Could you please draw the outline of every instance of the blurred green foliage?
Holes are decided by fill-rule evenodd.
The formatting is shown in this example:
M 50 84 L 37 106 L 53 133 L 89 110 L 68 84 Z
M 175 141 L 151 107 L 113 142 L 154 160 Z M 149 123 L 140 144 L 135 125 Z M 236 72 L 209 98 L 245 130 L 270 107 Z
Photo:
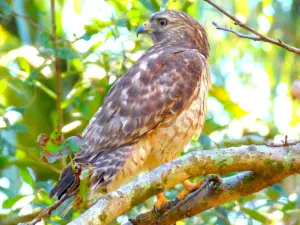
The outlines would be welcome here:
M 290 90 L 292 82 L 300 79 L 300 57 L 272 44 L 241 39 L 232 34 L 217 30 L 210 22 L 214 21 L 225 27 L 234 26 L 232 21 L 201 0 L 182 1 L 152 0 L 106 0 L 57 0 L 56 15 L 58 38 L 58 47 L 55 52 L 52 42 L 50 0 L 0 0 L 0 191 L 0 225 L 2 219 L 30 213 L 36 208 L 45 208 L 55 201 L 48 198 L 49 191 L 57 179 L 66 162 L 62 161 L 52 164 L 48 164 L 40 160 L 40 150 L 36 142 L 38 135 L 42 133 L 50 134 L 56 126 L 56 96 L 54 70 L 54 57 L 60 58 L 63 99 L 62 103 L 65 136 L 70 136 L 80 134 L 100 105 L 105 95 L 117 79 L 125 73 L 137 59 L 152 44 L 148 37 L 136 38 L 135 29 L 154 12 L 164 8 L 175 9 L 187 12 L 203 24 L 208 33 L 211 46 L 210 62 L 213 81 L 213 86 L 210 93 L 207 121 L 200 137 L 193 139 L 185 152 L 202 149 L 247 144 L 258 144 L 268 140 L 278 140 L 286 134 L 295 139 L 300 138 L 300 102 L 290 98 Z M 256 194 L 214 208 L 177 224 L 299 224 L 300 184 L 298 176 L 292 176 L 286 183 L 278 184 Z M 256 30 L 274 38 L 278 38 L 294 46 L 300 46 L 300 2 L 296 0 L 242 0 L 214 1 Z M 58 209 L 45 224 L 64 224 L 79 214 L 70 212 L 62 219 L 60 215 L 63 209 Z M 119 218 L 119 222 L 126 220 L 127 216 L 135 216 L 153 206 L 153 198 L 130 211 L 127 215 Z M 169 198 L 174 198 L 181 188 L 180 184 L 166 193 Z M 246 32 L 234 27 L 241 32 Z

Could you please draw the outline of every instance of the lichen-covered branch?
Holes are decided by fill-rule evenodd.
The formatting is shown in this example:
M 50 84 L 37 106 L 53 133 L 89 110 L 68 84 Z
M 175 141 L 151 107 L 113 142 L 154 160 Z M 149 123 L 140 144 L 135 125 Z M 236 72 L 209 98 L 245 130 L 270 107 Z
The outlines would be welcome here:
M 235 25 L 239 26 L 250 32 L 256 36 L 257 37 L 254 37 L 242 34 L 233 30 L 232 28 L 228 29 L 219 26 L 215 23 L 216 28 L 222 30 L 233 33 L 242 38 L 246 38 L 257 41 L 261 41 L 270 43 L 281 47 L 285 49 L 298 55 L 300 55 L 300 49 L 289 45 L 278 39 L 278 40 L 273 39 L 262 34 L 251 28 L 229 13 L 216 4 L 209 0 L 203 0 L 208 3 L 214 7 L 228 17 L 235 22 Z
M 182 181 L 192 177 L 210 174 L 225 174 L 231 172 L 252 171 L 264 178 L 284 173 L 285 175 L 278 180 L 292 174 L 300 173 L 300 144 L 284 147 L 252 146 L 245 146 L 203 151 L 192 152 L 182 157 L 168 163 L 138 178 L 117 190 L 101 197 L 95 204 L 79 217 L 68 225 L 99 224 L 107 224 L 137 205 L 143 202 L 150 197 L 169 188 Z M 255 189 L 260 191 L 259 184 L 263 188 L 268 185 L 260 182 L 254 182 Z
M 161 215 L 159 215 L 153 210 L 140 215 L 136 218 L 125 224 L 126 225 L 144 225 L 155 224 L 164 225 L 175 224 L 175 222 L 193 216 L 210 208 L 251 194 L 261 190 L 278 182 L 289 175 L 285 172 L 264 176 L 257 175 L 252 172 L 242 172 L 236 175 L 222 179 L 221 185 L 211 183 L 202 191 L 196 191 L 188 195 L 180 205 L 176 200 L 168 202 L 160 211 Z

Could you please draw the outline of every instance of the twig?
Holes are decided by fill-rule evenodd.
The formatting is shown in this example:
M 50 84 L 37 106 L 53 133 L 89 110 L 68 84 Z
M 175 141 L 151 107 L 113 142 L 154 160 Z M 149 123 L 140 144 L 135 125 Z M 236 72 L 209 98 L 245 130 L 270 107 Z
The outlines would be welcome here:
M 57 26 L 56 25 L 55 6 L 55 0 L 51 0 L 51 12 L 52 32 L 52 36 L 53 46 L 55 54 L 55 68 L 56 88 L 56 93 L 57 97 L 56 100 L 57 120 L 57 127 L 60 132 L 63 124 L 63 118 L 61 105 L 62 99 L 62 84 L 60 70 L 60 61 L 57 56 L 57 39 L 56 30 Z
M 60 206 L 68 199 L 73 196 L 77 194 L 79 190 L 76 188 L 79 186 L 80 182 L 80 175 L 82 171 L 79 167 L 75 172 L 74 170 L 75 181 L 72 185 L 63 196 L 62 198 L 58 200 L 52 205 L 48 207 L 36 216 L 33 221 L 28 224 L 29 225 L 34 225 L 39 222 L 46 216 L 51 215 L 52 212 Z
M 280 144 L 270 143 L 271 144 L 265 143 L 266 146 L 271 147 L 285 147 L 298 144 L 300 141 L 290 142 L 288 140 L 288 135 L 285 135 L 285 139 L 280 141 L 283 142 Z
M 256 37 L 243 34 L 236 31 L 231 27 L 229 29 L 222 27 L 215 22 L 213 20 L 212 24 L 216 27 L 216 29 L 225 31 L 230 32 L 235 34 L 239 37 L 249 39 L 256 41 L 261 41 L 263 40 L 259 37 Z
M 67 192 L 61 199 L 57 200 L 54 204 L 49 207 L 48 207 L 36 216 L 33 221 L 25 225 L 34 225 L 42 220 L 42 218 L 43 218 L 48 215 L 51 215 L 52 212 L 60 206 L 69 198 L 72 196 L 73 196 L 79 191 L 77 190 L 73 191 L 75 192 Z
M 261 39 L 259 40 L 261 41 L 271 43 L 275 45 L 279 46 L 285 49 L 298 55 L 300 55 L 300 49 L 289 45 L 285 43 L 278 39 L 279 40 L 276 40 L 261 34 L 248 26 L 232 15 L 214 3 L 209 0 L 203 0 L 208 3 L 224 14 L 235 22 L 235 25 L 237 25 L 245 29 L 254 34 Z M 228 31 L 234 33 L 239 36 L 240 33 L 234 32 L 236 31 L 233 32 L 224 28 L 224 29 L 221 30 Z M 254 38 L 248 38 L 247 35 L 243 35 L 242 33 L 242 38 L 246 38 L 254 40 L 252 39 Z

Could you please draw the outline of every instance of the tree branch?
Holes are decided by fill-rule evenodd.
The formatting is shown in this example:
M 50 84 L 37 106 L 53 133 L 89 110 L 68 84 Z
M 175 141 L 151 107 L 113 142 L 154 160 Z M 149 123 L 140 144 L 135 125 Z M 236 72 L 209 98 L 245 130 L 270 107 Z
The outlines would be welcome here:
M 273 39 L 262 34 L 256 31 L 240 21 L 240 20 L 235 17 L 214 3 L 209 0 L 203 0 L 208 3 L 214 7 L 225 15 L 231 19 L 235 22 L 234 24 L 239 26 L 243 28 L 256 35 L 258 37 L 254 37 L 242 34 L 235 31 L 232 28 L 228 29 L 221 27 L 216 24 L 212 23 L 217 27 L 215 28 L 233 33 L 234 33 L 238 36 L 244 38 L 251 39 L 251 40 L 267 42 L 281 47 L 285 49 L 298 55 L 300 55 L 300 49 L 289 45 L 285 43 L 278 39 L 278 40 Z
M 155 224 L 164 225 L 175 224 L 175 222 L 195 215 L 208 209 L 222 204 L 257 192 L 267 187 L 275 184 L 287 176 L 287 174 L 283 172 L 275 175 L 263 176 L 256 175 L 252 172 L 242 172 L 236 175 L 222 179 L 222 185 L 211 183 L 205 187 L 204 191 L 196 191 L 188 195 L 184 200 L 182 204 L 178 204 L 176 200 L 171 201 L 160 210 L 160 216 L 153 210 L 143 214 L 139 215 L 136 219 L 132 219 L 124 225 L 144 225 Z
M 238 189 L 246 178 L 245 172 L 235 177 L 224 179 L 224 188 L 222 190 L 224 197 L 219 199 L 217 195 L 207 195 L 212 192 L 210 186 L 206 188 L 204 193 L 199 195 L 199 197 L 217 199 L 207 205 L 208 208 L 236 198 L 250 194 L 249 189 L 251 186 L 252 193 L 262 189 L 288 176 L 296 173 L 300 173 L 300 144 L 284 147 L 252 146 L 244 146 L 232 148 L 227 148 L 215 150 L 198 151 L 187 154 L 182 157 L 168 163 L 138 178 L 117 190 L 99 198 L 100 196 L 93 196 L 94 200 L 99 199 L 96 203 L 80 216 L 68 225 L 101 224 L 107 224 L 137 205 L 143 202 L 150 197 L 156 194 L 174 186 L 178 183 L 192 177 L 211 174 L 225 174 L 230 172 L 251 171 L 255 174 L 259 174 L 259 177 L 254 176 L 244 189 Z M 225 194 L 234 187 L 238 187 L 232 197 Z M 248 179 L 250 174 L 248 173 Z

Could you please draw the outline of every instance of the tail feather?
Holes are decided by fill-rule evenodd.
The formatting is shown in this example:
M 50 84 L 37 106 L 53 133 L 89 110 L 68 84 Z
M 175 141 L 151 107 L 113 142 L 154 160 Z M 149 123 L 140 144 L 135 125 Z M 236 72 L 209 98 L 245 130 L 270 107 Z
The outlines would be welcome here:
M 76 165 L 79 166 L 86 165 L 91 168 L 90 183 L 92 190 L 96 191 L 100 188 L 108 185 L 116 174 L 123 166 L 126 160 L 131 152 L 131 146 L 126 146 L 106 151 L 96 152 L 81 152 L 76 156 L 74 160 Z M 58 182 L 53 188 L 50 192 L 49 197 L 52 197 L 56 195 L 59 200 L 68 190 L 75 183 L 76 179 L 70 164 L 62 173 Z
M 73 173 L 72 167 L 69 164 L 68 167 L 64 169 L 57 184 L 56 184 L 50 192 L 49 197 L 52 198 L 55 194 L 59 200 L 75 182 L 75 177 Z

